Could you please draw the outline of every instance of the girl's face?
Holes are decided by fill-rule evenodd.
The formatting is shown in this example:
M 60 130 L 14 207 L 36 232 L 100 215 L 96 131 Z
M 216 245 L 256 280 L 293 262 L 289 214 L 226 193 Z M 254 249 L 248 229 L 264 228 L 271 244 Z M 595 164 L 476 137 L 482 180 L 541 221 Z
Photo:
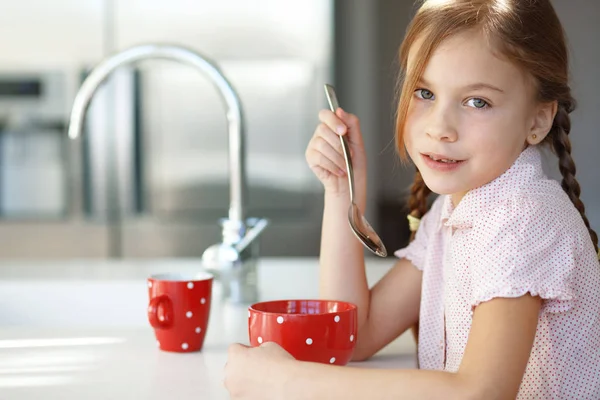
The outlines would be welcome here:
M 470 31 L 448 38 L 434 51 L 427 65 L 420 82 L 412 96 L 404 128 L 404 143 L 409 155 L 421 173 L 426 184 L 434 192 L 440 194 L 451 194 L 455 206 L 469 190 L 488 183 L 506 171 L 527 145 L 539 143 L 550 129 L 554 115 L 552 106 L 541 107 L 536 101 L 533 86 L 524 73 L 511 63 L 494 55 L 481 33 Z M 411 58 L 418 43 L 409 51 L 408 68 L 411 69 Z M 442 159 L 446 161 L 435 161 L 431 158 Z

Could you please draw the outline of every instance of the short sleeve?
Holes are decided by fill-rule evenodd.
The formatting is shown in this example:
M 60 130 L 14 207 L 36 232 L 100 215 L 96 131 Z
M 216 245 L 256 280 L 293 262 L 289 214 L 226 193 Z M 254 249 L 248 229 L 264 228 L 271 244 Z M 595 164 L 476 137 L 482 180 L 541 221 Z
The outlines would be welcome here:
M 444 196 L 438 196 L 429 211 L 423 215 L 415 236 L 414 240 L 410 242 L 407 246 L 394 252 L 394 255 L 398 258 L 407 258 L 418 269 L 422 271 L 424 267 L 426 255 L 429 239 L 432 234 L 432 229 L 435 229 L 435 225 L 439 220 L 440 216 L 441 198 Z
M 478 257 L 473 258 L 471 303 L 473 307 L 496 297 L 519 297 L 527 293 L 544 298 L 543 310 L 550 312 L 561 312 L 569 310 L 575 297 L 574 278 L 577 253 L 577 237 L 562 224 L 556 210 L 542 203 L 520 198 L 492 210 L 481 222 L 480 226 L 473 235 Z

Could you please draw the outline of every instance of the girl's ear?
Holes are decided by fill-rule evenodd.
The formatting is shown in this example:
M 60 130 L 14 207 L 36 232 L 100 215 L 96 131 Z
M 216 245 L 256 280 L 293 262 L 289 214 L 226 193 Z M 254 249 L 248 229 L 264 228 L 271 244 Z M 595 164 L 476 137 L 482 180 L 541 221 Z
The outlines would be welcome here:
M 558 101 L 551 101 L 553 102 L 541 103 L 536 107 L 536 113 L 529 133 L 526 140 L 529 145 L 535 145 L 540 143 L 547 135 L 551 129 L 558 109 Z

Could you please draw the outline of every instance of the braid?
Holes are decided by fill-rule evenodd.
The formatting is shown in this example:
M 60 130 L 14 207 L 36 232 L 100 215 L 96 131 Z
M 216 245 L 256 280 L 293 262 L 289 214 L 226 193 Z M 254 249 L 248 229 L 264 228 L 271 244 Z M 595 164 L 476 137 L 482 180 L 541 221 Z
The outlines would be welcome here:
M 410 215 L 416 218 L 421 218 L 427 211 L 427 198 L 431 191 L 426 185 L 418 169 L 415 174 L 414 180 L 411 186 L 410 191 L 410 196 L 408 200 L 408 207 Z M 410 241 L 414 239 L 416 231 L 411 232 Z
M 431 191 L 426 185 L 419 171 L 417 170 L 412 184 L 410 190 L 410 196 L 408 200 L 408 206 L 409 214 L 414 217 L 420 219 L 427 211 L 427 198 Z M 419 322 L 417 321 L 411 328 L 412 333 L 416 344 L 418 345 L 419 329 Z M 410 237 L 410 241 L 414 240 L 417 231 L 412 231 Z M 417 368 L 419 368 L 419 362 L 417 356 Z
M 575 177 L 576 169 L 574 161 L 571 155 L 571 144 L 568 136 L 571 129 L 571 124 L 569 114 L 574 108 L 571 101 L 566 104 L 559 104 L 558 110 L 554 120 L 554 123 L 549 135 L 551 140 L 551 145 L 559 159 L 559 169 L 563 177 L 561 184 L 563 189 L 567 194 L 581 215 L 584 222 L 588 229 L 596 252 L 598 252 L 598 237 L 595 231 L 591 227 L 588 219 L 585 214 L 585 207 L 580 198 L 581 189 L 579 184 Z

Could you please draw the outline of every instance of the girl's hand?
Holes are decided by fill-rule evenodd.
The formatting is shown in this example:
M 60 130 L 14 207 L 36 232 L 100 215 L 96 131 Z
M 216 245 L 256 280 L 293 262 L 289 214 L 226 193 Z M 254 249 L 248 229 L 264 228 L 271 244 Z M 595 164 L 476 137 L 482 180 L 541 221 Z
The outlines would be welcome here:
M 277 344 L 272 342 L 265 342 L 261 346 L 253 348 L 239 344 L 232 344 L 228 351 L 228 360 L 225 366 L 225 386 L 229 393 L 232 400 L 260 399 L 265 400 L 286 398 L 284 391 L 285 382 L 288 376 L 289 365 L 296 360 L 290 354 Z
M 366 157 L 359 120 L 356 116 L 338 108 L 335 114 L 329 110 L 321 110 L 319 114 L 320 123 L 317 127 L 308 145 L 305 155 L 308 164 L 317 177 L 325 187 L 326 192 L 336 194 L 347 194 L 349 189 L 348 184 L 346 167 L 339 135 L 347 135 L 348 142 L 351 154 L 356 190 L 362 193 L 366 192 Z

